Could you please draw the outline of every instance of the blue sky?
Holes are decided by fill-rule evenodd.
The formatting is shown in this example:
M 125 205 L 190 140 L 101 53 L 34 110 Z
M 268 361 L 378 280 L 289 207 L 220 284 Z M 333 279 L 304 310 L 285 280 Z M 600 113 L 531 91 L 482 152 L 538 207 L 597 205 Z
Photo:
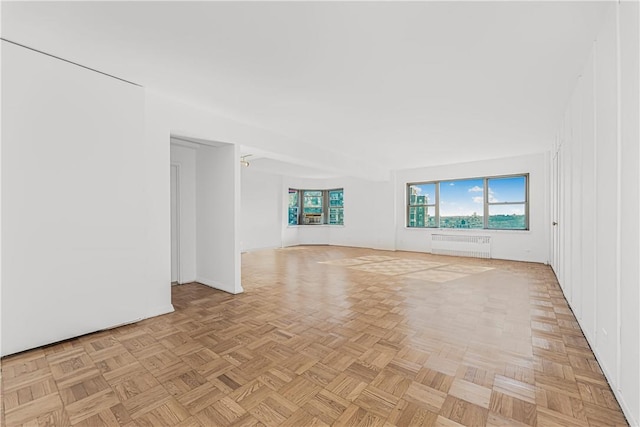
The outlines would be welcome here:
M 479 215 L 483 215 L 483 204 L 484 198 L 483 179 L 472 179 L 468 180 L 444 181 L 440 182 L 440 216 L 452 216 L 471 215 L 475 212 Z M 516 177 L 489 179 L 489 202 L 525 202 L 525 177 Z M 504 205 L 500 206 L 490 206 L 490 215 L 501 214 L 524 214 L 524 205 Z M 435 184 L 422 184 L 417 187 L 421 195 L 427 194 L 432 204 L 435 199 Z
M 483 179 L 473 179 L 475 180 L 453 181 L 443 181 L 440 185 L 440 216 L 446 216 L 472 215 L 474 212 L 478 215 L 483 215 Z

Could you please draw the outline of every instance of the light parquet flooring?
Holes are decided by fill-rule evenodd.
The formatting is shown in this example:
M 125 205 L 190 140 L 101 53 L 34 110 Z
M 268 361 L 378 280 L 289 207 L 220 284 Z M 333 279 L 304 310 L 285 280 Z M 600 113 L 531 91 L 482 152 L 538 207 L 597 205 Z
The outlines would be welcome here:
M 549 268 L 545 265 L 320 246 L 243 254 L 243 294 L 234 296 L 197 284 L 172 286 L 174 313 L 4 358 L 1 365 L 3 425 L 172 426 L 597 426 L 627 425 L 624 417 Z M 387 264 L 395 268 L 393 274 L 381 274 L 381 270 L 352 268 Z

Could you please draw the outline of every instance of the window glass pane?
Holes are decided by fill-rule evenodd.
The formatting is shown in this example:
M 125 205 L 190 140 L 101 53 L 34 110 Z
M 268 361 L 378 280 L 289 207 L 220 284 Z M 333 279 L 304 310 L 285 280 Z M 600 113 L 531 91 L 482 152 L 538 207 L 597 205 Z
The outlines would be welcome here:
M 425 184 L 413 184 L 409 186 L 409 205 L 432 205 L 436 203 L 435 194 L 435 183 L 429 183 Z
M 329 193 L 329 206 L 332 207 L 342 207 L 343 205 L 343 191 L 344 190 L 341 189 L 337 190 L 331 190 L 327 193 Z
M 414 207 L 409 207 L 409 214 L 408 227 L 436 227 L 435 218 L 435 208 L 432 206 L 416 206 Z
M 297 207 L 298 205 L 298 190 L 293 189 L 289 189 L 289 207 Z
M 484 184 L 483 179 L 471 179 L 467 180 L 444 181 L 440 183 L 439 207 L 440 211 L 440 227 L 445 228 L 483 228 L 484 196 Z
M 328 190 L 329 204 L 329 224 L 334 225 L 344 225 L 344 211 L 343 207 L 344 203 L 343 196 L 343 189 L 338 189 L 334 190 Z
M 516 177 L 496 178 L 488 179 L 489 195 L 489 203 L 503 203 L 507 202 L 512 203 L 521 202 L 525 202 L 526 190 L 526 176 L 518 176 Z
M 340 207 L 330 207 L 329 210 L 329 224 L 336 225 L 344 225 L 344 208 Z
M 298 202 L 298 191 L 294 189 L 289 189 L 289 194 L 288 217 L 288 225 L 298 225 L 298 211 L 299 207 Z
M 488 224 L 489 228 L 500 229 L 526 229 L 525 204 L 507 204 L 503 205 L 489 205 L 489 219 Z
M 303 200 L 303 212 L 306 214 L 322 214 L 323 208 L 323 191 L 304 191 Z

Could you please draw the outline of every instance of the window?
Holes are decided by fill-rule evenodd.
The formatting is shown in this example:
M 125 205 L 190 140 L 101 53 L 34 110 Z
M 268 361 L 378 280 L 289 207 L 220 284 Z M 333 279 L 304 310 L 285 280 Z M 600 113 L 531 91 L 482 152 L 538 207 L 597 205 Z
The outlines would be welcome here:
M 343 189 L 319 190 L 309 190 L 289 189 L 288 220 L 288 225 L 316 225 L 320 224 L 339 225 L 344 225 L 344 212 Z
M 483 212 L 484 208 L 484 179 L 471 179 L 467 180 L 444 181 L 440 183 L 439 202 L 439 226 L 442 228 L 467 228 L 480 229 L 484 228 Z
M 409 192 L 408 197 L 409 201 L 408 216 L 408 227 L 436 227 L 436 183 L 425 183 L 423 184 L 415 184 L 409 185 Z
M 527 181 L 525 176 L 517 176 L 513 177 L 503 177 L 487 179 L 488 187 L 488 228 L 495 229 L 528 229 L 527 200 Z
M 414 228 L 431 227 L 465 229 L 495 229 L 528 230 L 529 226 L 528 209 L 528 174 L 520 175 L 415 183 L 407 183 L 407 227 Z
M 334 225 L 343 225 L 344 221 L 343 191 L 343 189 L 337 189 L 328 191 L 329 199 L 329 224 Z
M 303 196 L 303 224 L 322 224 L 324 221 L 323 208 L 323 191 L 314 191 L 305 190 L 302 192 Z
M 289 189 L 289 193 L 288 216 L 288 225 L 297 225 L 299 220 L 298 214 L 299 212 L 299 193 L 297 190 Z

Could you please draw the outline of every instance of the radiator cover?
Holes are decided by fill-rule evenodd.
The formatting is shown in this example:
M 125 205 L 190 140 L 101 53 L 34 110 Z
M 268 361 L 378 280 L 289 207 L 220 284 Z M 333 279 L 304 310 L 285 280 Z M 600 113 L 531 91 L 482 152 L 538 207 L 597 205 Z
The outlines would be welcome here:
M 432 254 L 460 256 L 483 258 L 491 258 L 491 236 L 469 236 L 459 235 L 431 234 L 432 244 Z

